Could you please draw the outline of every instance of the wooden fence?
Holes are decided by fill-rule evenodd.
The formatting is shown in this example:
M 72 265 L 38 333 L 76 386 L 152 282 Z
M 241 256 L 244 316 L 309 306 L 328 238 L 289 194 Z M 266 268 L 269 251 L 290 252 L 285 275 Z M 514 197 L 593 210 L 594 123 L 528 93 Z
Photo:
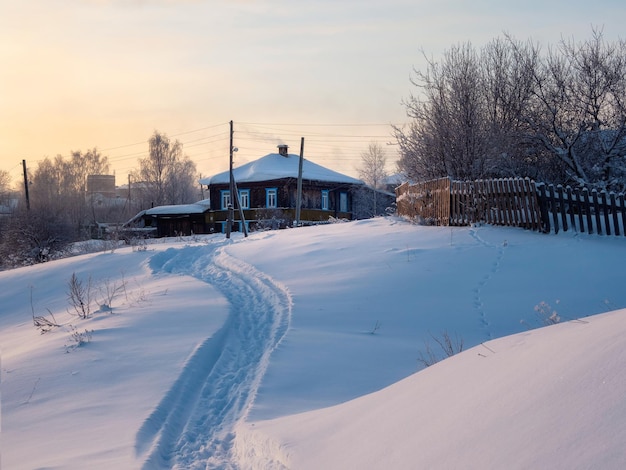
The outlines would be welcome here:
M 496 179 L 469 181 L 452 181 L 448 177 L 410 185 L 406 183 L 396 188 L 397 211 L 400 215 L 417 218 L 430 225 L 463 226 L 481 222 L 497 225 L 515 226 L 547 233 L 571 230 L 582 232 L 612 235 L 626 235 L 626 210 L 624 194 L 607 193 L 593 190 L 538 184 L 527 178 Z
M 582 232 L 612 235 L 626 235 L 626 219 L 625 198 L 623 193 L 617 194 L 610 192 L 576 188 L 539 184 L 537 186 L 540 205 L 542 225 L 544 231 L 558 233 L 560 229 L 564 231 L 573 230 Z

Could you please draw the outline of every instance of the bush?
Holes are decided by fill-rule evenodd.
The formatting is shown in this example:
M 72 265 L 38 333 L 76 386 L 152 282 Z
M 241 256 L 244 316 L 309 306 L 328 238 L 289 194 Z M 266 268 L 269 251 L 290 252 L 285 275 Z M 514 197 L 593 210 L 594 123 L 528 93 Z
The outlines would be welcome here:
M 424 367 L 428 367 L 447 357 L 450 357 L 462 351 L 464 346 L 463 339 L 456 334 L 452 337 L 448 332 L 444 330 L 439 337 L 430 334 L 430 336 L 437 346 L 433 347 L 429 340 L 424 341 L 424 350 L 419 352 L 418 360 Z
M 85 283 L 77 277 L 74 272 L 68 282 L 67 298 L 74 312 L 68 311 L 69 313 L 73 313 L 83 319 L 89 318 L 91 311 L 92 294 L 93 294 L 91 275 Z

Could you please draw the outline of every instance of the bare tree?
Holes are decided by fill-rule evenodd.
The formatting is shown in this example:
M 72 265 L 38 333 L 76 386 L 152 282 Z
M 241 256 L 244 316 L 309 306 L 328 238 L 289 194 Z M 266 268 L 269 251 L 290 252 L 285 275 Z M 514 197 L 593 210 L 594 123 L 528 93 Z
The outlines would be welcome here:
M 87 177 L 92 174 L 105 174 L 109 172 L 109 166 L 107 157 L 102 156 L 96 148 L 83 152 L 74 150 L 69 158 L 65 158 L 59 155 L 53 159 L 47 158 L 40 162 L 32 175 L 29 179 L 30 183 L 31 205 L 34 209 L 42 209 L 53 215 L 58 215 L 69 222 L 73 233 L 68 236 L 75 239 L 83 236 L 83 230 L 89 221 L 90 212 L 86 195 Z
M 623 39 L 611 44 L 604 40 L 602 32 L 594 29 L 591 38 L 580 43 L 562 40 L 558 47 L 550 50 L 535 75 L 534 102 L 531 108 L 536 112 L 528 116 L 536 141 L 544 147 L 545 151 L 562 165 L 564 171 L 563 182 L 574 182 L 604 188 L 623 190 L 626 185 L 626 80 L 626 43 Z
M 626 189 L 626 49 L 626 42 L 622 40 L 610 43 L 604 40 L 602 32 L 594 29 L 591 38 L 582 42 L 564 40 L 542 55 L 540 47 L 530 41 L 522 43 L 506 35 L 504 39 L 496 39 L 477 52 L 468 44 L 454 47 L 445 53 L 440 63 L 429 59 L 425 72 L 416 70 L 412 82 L 420 91 L 404 102 L 411 121 L 406 127 L 393 127 L 400 149 L 399 169 L 412 179 L 421 180 L 445 176 L 460 179 L 474 179 L 484 177 L 526 176 L 552 183 L 576 183 L 617 190 Z
M 378 195 L 377 190 L 385 188 L 388 175 L 386 168 L 386 156 L 383 148 L 378 142 L 371 142 L 368 147 L 367 151 L 361 153 L 361 164 L 358 169 L 359 177 L 375 191 L 362 191 L 358 197 L 361 201 L 361 205 L 367 206 L 371 206 L 371 214 L 368 216 L 376 216 L 379 212 Z M 368 197 L 366 196 L 371 196 L 371 204 L 363 204 Z
M 178 141 L 171 142 L 167 135 L 155 131 L 149 140 L 149 156 L 139 160 L 139 170 L 134 173 L 133 177 L 141 188 L 144 207 L 169 204 L 180 204 L 193 202 L 198 199 L 196 194 L 197 174 L 195 163 L 182 153 L 182 144 Z
M 525 113 L 531 104 L 534 90 L 534 73 L 538 65 L 540 48 L 531 41 L 522 43 L 505 34 L 505 39 L 496 39 L 487 44 L 481 51 L 481 70 L 484 75 L 486 108 L 485 120 L 488 124 L 486 150 L 492 169 L 491 173 L 495 176 L 511 176 L 524 175 L 538 178 L 537 164 L 537 154 L 528 137 L 529 132 L 525 117 Z
M 12 204 L 10 200 L 11 198 L 11 193 L 10 188 L 11 180 L 10 173 L 4 170 L 0 170 L 0 205 L 0 209 L 11 209 Z
M 10 173 L 8 171 L 4 170 L 0 170 L 0 194 L 7 192 L 9 190 L 11 181 Z
M 376 189 L 384 188 L 388 174 L 386 168 L 387 159 L 383 148 L 378 142 L 371 142 L 368 147 L 367 151 L 361 153 L 361 164 L 358 169 L 359 177 L 368 185 Z
M 445 53 L 441 64 L 427 59 L 428 66 L 425 72 L 415 70 L 412 82 L 421 92 L 417 95 L 412 95 L 405 102 L 407 113 L 413 121 L 407 130 L 395 126 L 394 133 L 400 146 L 401 157 L 398 168 L 413 179 L 424 179 L 439 176 L 449 176 L 462 179 L 482 177 L 489 171 L 486 148 L 487 125 L 484 118 L 486 105 L 483 93 L 484 82 L 478 55 L 470 43 L 462 45 L 453 47 Z

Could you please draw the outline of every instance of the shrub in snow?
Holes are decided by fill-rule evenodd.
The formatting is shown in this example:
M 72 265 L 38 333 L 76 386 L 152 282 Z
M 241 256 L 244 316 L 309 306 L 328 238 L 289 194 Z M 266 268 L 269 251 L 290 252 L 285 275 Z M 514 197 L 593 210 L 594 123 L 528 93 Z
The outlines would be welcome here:
M 435 342 L 436 346 L 433 346 L 429 339 L 424 342 L 424 350 L 419 352 L 417 361 L 425 367 L 428 367 L 447 357 L 450 357 L 462 351 L 464 344 L 463 339 L 455 333 L 453 337 L 445 330 L 438 336 L 430 334 L 431 339 Z
M 132 251 L 136 252 L 139 251 L 147 251 L 148 241 L 144 238 L 133 238 L 129 241 L 132 247 Z
M 84 320 L 89 317 L 91 313 L 91 305 L 93 293 L 92 282 L 91 276 L 90 275 L 86 283 L 77 277 L 74 272 L 68 282 L 67 298 L 73 311 L 67 310 L 71 314 L 75 314 Z
M 70 330 L 70 334 L 71 344 L 65 346 L 66 352 L 70 352 L 83 345 L 90 342 L 93 334 L 93 330 L 88 330 L 86 329 L 82 332 L 78 330 L 73 326 L 69 324 Z
M 547 302 L 543 301 L 534 307 L 535 311 L 539 317 L 543 325 L 552 325 L 560 322 L 561 319 L 556 310 L 554 310 Z M 560 303 L 557 299 L 556 304 Z
M 32 292 L 33 290 L 33 285 L 30 288 L 30 302 L 33 321 L 34 326 L 43 334 L 51 330 L 56 327 L 60 326 L 56 321 L 52 313 L 48 308 L 47 310 L 51 318 L 51 319 L 46 318 L 48 317 L 35 315 Z
M 126 292 L 126 281 L 123 276 L 121 281 L 110 280 L 109 278 L 105 279 L 99 287 L 100 298 L 99 303 L 100 311 L 107 312 L 112 312 L 114 300 L 121 294 Z

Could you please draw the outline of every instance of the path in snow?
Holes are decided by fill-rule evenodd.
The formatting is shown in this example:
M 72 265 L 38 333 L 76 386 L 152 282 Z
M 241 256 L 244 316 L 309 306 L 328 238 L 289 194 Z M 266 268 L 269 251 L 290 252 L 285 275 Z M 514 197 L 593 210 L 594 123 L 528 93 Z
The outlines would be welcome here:
M 498 246 L 487 242 L 480 237 L 477 230 L 471 229 L 469 232 L 470 236 L 483 246 L 497 250 L 496 258 L 492 265 L 490 271 L 483 276 L 474 289 L 474 300 L 473 305 L 478 314 L 480 320 L 481 326 L 485 332 L 486 340 L 491 340 L 493 337 L 490 327 L 490 323 L 485 313 L 482 295 L 483 290 L 493 276 L 499 271 L 507 244 L 506 239 L 502 245 Z
M 191 275 L 213 285 L 220 290 L 230 303 L 230 313 L 222 328 L 196 348 L 175 383 L 136 435 L 136 453 L 142 458 L 145 454 L 144 469 L 194 469 L 198 468 L 231 469 L 235 467 L 230 458 L 233 435 L 232 431 L 237 421 L 245 417 L 253 401 L 269 361 L 269 357 L 288 329 L 292 303 L 289 292 L 270 277 L 251 266 L 227 254 L 224 247 L 206 246 L 170 249 L 153 257 L 151 267 L 156 271 Z

